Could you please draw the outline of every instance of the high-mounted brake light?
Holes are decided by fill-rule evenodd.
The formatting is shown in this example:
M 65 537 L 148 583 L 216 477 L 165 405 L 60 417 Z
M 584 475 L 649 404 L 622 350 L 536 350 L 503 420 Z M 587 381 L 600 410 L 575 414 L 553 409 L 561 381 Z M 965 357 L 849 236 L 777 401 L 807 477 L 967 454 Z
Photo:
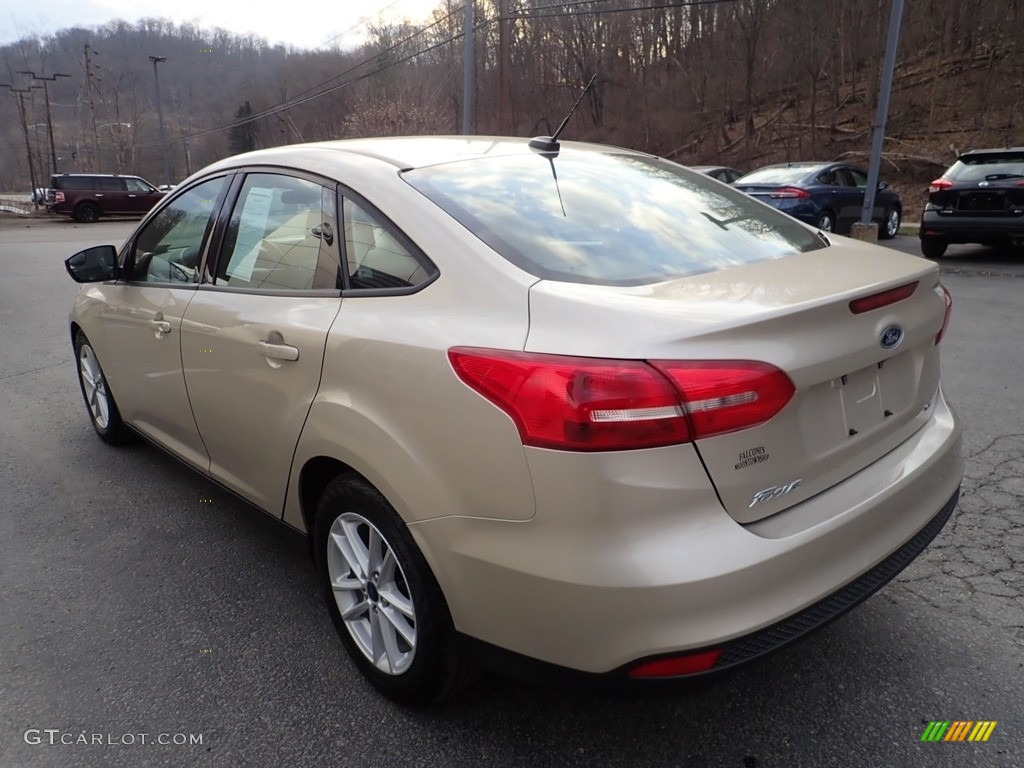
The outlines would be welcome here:
M 910 283 L 853 300 L 849 302 L 849 308 L 853 314 L 860 314 L 887 306 L 910 297 L 915 291 L 920 281 Z
M 810 197 L 810 193 L 806 190 L 795 187 L 782 187 L 771 192 L 769 196 L 775 199 L 804 199 Z
M 474 348 L 453 348 L 447 353 L 454 370 L 462 381 L 504 411 L 516 425 L 524 445 L 575 451 L 624 450 L 677 444 L 750 427 L 769 420 L 788 402 L 795 390 L 787 375 L 769 364 L 747 361 L 653 361 L 596 359 Z
M 948 290 L 940 283 L 936 286 L 935 291 L 943 298 L 945 305 L 944 316 L 941 328 L 937 334 L 935 340 L 936 346 L 941 341 L 948 327 L 951 318 L 952 304 L 952 297 Z
M 932 193 L 951 188 L 953 185 L 952 181 L 944 177 L 939 177 L 941 178 L 932 181 L 929 186 L 929 193 Z

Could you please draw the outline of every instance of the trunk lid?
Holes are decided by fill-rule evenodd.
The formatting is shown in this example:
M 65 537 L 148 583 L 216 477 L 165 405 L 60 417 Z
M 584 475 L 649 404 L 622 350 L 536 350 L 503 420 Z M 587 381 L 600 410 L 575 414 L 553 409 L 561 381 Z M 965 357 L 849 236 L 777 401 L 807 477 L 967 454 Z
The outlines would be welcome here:
M 525 351 L 650 360 L 750 360 L 770 363 L 788 374 L 797 391 L 777 416 L 759 426 L 697 440 L 696 445 L 725 510 L 740 524 L 762 519 L 829 488 L 891 451 L 925 423 L 939 380 L 939 359 L 935 339 L 944 319 L 945 300 L 938 292 L 938 270 L 931 262 L 844 238 L 834 238 L 830 248 L 646 286 L 616 287 L 542 281 L 531 287 L 531 323 Z M 917 281 L 913 295 L 889 305 L 854 315 L 850 301 Z

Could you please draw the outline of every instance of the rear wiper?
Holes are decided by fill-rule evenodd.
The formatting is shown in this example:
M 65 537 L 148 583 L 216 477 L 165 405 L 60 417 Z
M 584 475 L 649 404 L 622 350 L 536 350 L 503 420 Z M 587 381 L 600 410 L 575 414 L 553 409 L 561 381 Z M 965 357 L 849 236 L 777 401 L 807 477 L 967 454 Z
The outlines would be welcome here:
M 1012 173 L 999 173 L 995 174 L 989 174 L 984 178 L 989 181 L 1013 179 L 1024 178 L 1024 175 L 1020 174 Z

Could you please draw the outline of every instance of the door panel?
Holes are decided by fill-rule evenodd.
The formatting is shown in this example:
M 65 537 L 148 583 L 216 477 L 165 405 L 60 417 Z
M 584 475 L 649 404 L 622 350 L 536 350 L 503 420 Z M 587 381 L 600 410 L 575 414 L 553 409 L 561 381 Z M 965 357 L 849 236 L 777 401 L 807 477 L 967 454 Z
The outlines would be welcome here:
M 182 357 L 192 409 L 211 460 L 210 475 L 265 510 L 277 514 L 281 513 L 293 451 L 319 385 L 327 334 L 341 306 L 339 297 L 293 297 L 200 290 L 190 305 L 182 329 Z
M 125 421 L 196 468 L 207 472 L 209 461 L 194 419 L 186 392 L 180 354 L 181 326 L 184 312 L 195 293 L 195 288 L 119 284 L 105 289 L 106 305 L 98 319 L 102 328 L 104 349 L 109 351 L 101 361 L 122 415 Z
M 198 427 L 211 458 L 210 475 L 268 512 L 280 515 L 282 510 L 293 453 L 320 380 L 327 335 L 340 308 L 340 250 L 335 236 L 336 196 L 334 190 L 309 179 L 274 173 L 253 173 L 246 176 L 228 223 L 221 253 L 214 270 L 214 284 L 202 286 L 188 308 L 182 328 L 182 356 L 188 392 Z
M 140 230 L 127 248 L 121 270 L 124 281 L 105 290 L 106 306 L 97 324 L 106 349 L 102 362 L 123 417 L 128 423 L 190 464 L 206 472 L 210 461 L 201 440 L 188 399 L 181 363 L 181 326 L 186 307 L 196 294 L 201 256 L 210 232 L 213 214 L 226 185 L 226 177 L 217 177 L 186 189 Z

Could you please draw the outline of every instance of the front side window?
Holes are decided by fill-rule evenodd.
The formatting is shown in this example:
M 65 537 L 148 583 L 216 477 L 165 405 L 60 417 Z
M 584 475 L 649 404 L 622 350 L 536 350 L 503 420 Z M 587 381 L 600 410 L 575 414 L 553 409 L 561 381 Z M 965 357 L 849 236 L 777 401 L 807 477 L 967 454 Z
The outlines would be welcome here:
M 124 180 L 128 191 L 134 193 L 147 193 L 152 191 L 153 187 L 139 179 L 129 178 Z
M 183 283 L 198 283 L 202 247 L 211 222 L 216 203 L 226 182 L 225 177 L 218 177 L 192 187 L 177 196 L 148 222 L 136 238 L 129 269 L 129 279 L 136 282 Z
M 739 191 L 712 182 L 703 175 L 659 158 L 614 152 L 566 152 L 553 158 L 535 154 L 483 158 L 448 163 L 404 172 L 403 178 L 509 261 L 539 277 L 562 281 L 615 285 L 648 284 L 827 247 L 825 241 L 787 215 L 759 203 Z
M 334 216 L 325 201 L 332 201 L 335 195 L 320 184 L 309 180 L 280 174 L 254 173 L 246 177 L 231 217 L 214 284 L 240 288 L 297 291 L 321 289 L 341 289 L 340 260 L 331 222 Z

